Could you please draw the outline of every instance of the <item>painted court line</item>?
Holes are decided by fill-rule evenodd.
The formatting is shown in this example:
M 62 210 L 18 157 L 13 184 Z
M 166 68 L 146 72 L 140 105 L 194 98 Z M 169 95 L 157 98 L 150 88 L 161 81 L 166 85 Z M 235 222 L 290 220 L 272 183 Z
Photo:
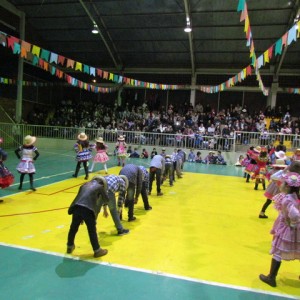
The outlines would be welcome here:
M 289 299 L 299 299 L 299 297 L 289 295 L 250 288 L 215 282 L 191 278 L 189 277 L 172 274 L 166 273 L 159 271 L 153 271 L 145 269 L 127 266 L 92 260 L 82 260 L 91 263 L 96 264 L 102 265 L 115 268 L 133 271 L 138 272 L 155 275 L 165 277 L 177 279 L 185 281 L 193 282 L 213 286 L 232 289 L 262 294 L 288 298 Z M 70 255 L 47 251 L 43 251 L 38 249 L 33 249 L 28 247 L 12 245 L 10 244 L 0 242 L 0 246 L 15 248 L 39 253 L 46 254 L 59 257 L 66 257 L 73 260 L 81 260 L 80 257 L 75 257 Z

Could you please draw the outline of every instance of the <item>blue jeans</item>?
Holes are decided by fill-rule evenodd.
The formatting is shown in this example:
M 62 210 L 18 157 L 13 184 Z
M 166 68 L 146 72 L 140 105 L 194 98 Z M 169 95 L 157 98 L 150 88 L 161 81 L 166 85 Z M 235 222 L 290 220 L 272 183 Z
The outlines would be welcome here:
M 134 183 L 129 182 L 129 185 L 127 191 L 125 203 L 125 207 L 128 207 L 128 218 L 131 219 L 133 218 L 134 214 L 134 198 L 136 187 Z
M 112 219 L 113 219 L 116 229 L 119 231 L 123 230 L 123 227 L 120 220 L 119 214 L 117 210 L 116 199 L 115 194 L 109 191 L 108 194 L 108 196 L 109 200 L 108 205 Z

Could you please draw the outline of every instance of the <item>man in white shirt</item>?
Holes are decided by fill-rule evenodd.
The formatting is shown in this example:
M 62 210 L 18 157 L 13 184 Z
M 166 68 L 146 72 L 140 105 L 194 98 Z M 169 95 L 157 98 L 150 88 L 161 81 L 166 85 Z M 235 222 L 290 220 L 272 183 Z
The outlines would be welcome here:
M 162 196 L 163 194 L 161 191 L 161 177 L 164 171 L 165 167 L 165 160 L 163 156 L 159 155 L 155 155 L 152 159 L 150 164 L 149 181 L 149 196 L 151 193 L 152 189 L 152 185 L 155 178 L 156 178 L 157 196 Z

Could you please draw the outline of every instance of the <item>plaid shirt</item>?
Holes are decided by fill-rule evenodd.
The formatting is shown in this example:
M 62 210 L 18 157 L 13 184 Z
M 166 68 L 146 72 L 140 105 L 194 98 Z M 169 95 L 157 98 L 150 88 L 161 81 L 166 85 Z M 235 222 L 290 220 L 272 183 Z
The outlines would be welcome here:
M 143 173 L 141 169 L 136 165 L 132 164 L 126 164 L 121 170 L 119 174 L 120 175 L 125 175 L 128 179 L 129 183 L 131 183 L 135 185 L 136 191 L 136 198 L 140 195 L 142 187 L 143 177 Z
M 114 194 L 117 192 L 119 192 L 118 201 L 118 206 L 122 206 L 124 202 L 125 198 L 126 191 L 126 187 L 125 183 L 123 179 L 116 175 L 107 175 L 109 176 L 105 176 L 105 178 L 107 182 L 108 192 L 110 192 Z

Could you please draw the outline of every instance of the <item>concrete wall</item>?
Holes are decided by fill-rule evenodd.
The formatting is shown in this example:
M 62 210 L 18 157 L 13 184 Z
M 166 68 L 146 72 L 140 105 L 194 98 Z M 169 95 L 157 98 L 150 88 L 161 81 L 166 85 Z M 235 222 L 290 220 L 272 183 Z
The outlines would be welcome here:
M 76 142 L 75 140 L 54 139 L 42 138 L 38 138 L 35 144 L 39 149 L 53 149 L 51 150 L 60 149 L 64 149 L 68 151 L 73 150 L 73 147 Z M 223 155 L 228 165 L 231 165 L 235 164 L 240 154 L 245 155 L 245 152 L 228 152 L 222 151 L 222 155 Z M 159 146 L 150 146 L 142 145 L 128 144 L 132 146 L 132 150 L 137 147 L 140 154 L 144 148 L 149 152 L 149 156 L 152 151 L 153 147 L 155 147 L 158 153 L 161 153 L 163 147 Z M 114 153 L 115 143 L 107 143 L 109 149 L 108 153 Z M 194 149 L 194 152 L 201 151 L 202 159 L 208 154 L 209 150 L 200 150 Z M 171 154 L 175 147 L 165 147 L 167 154 Z M 190 152 L 190 148 L 186 149 L 182 149 L 188 154 Z

